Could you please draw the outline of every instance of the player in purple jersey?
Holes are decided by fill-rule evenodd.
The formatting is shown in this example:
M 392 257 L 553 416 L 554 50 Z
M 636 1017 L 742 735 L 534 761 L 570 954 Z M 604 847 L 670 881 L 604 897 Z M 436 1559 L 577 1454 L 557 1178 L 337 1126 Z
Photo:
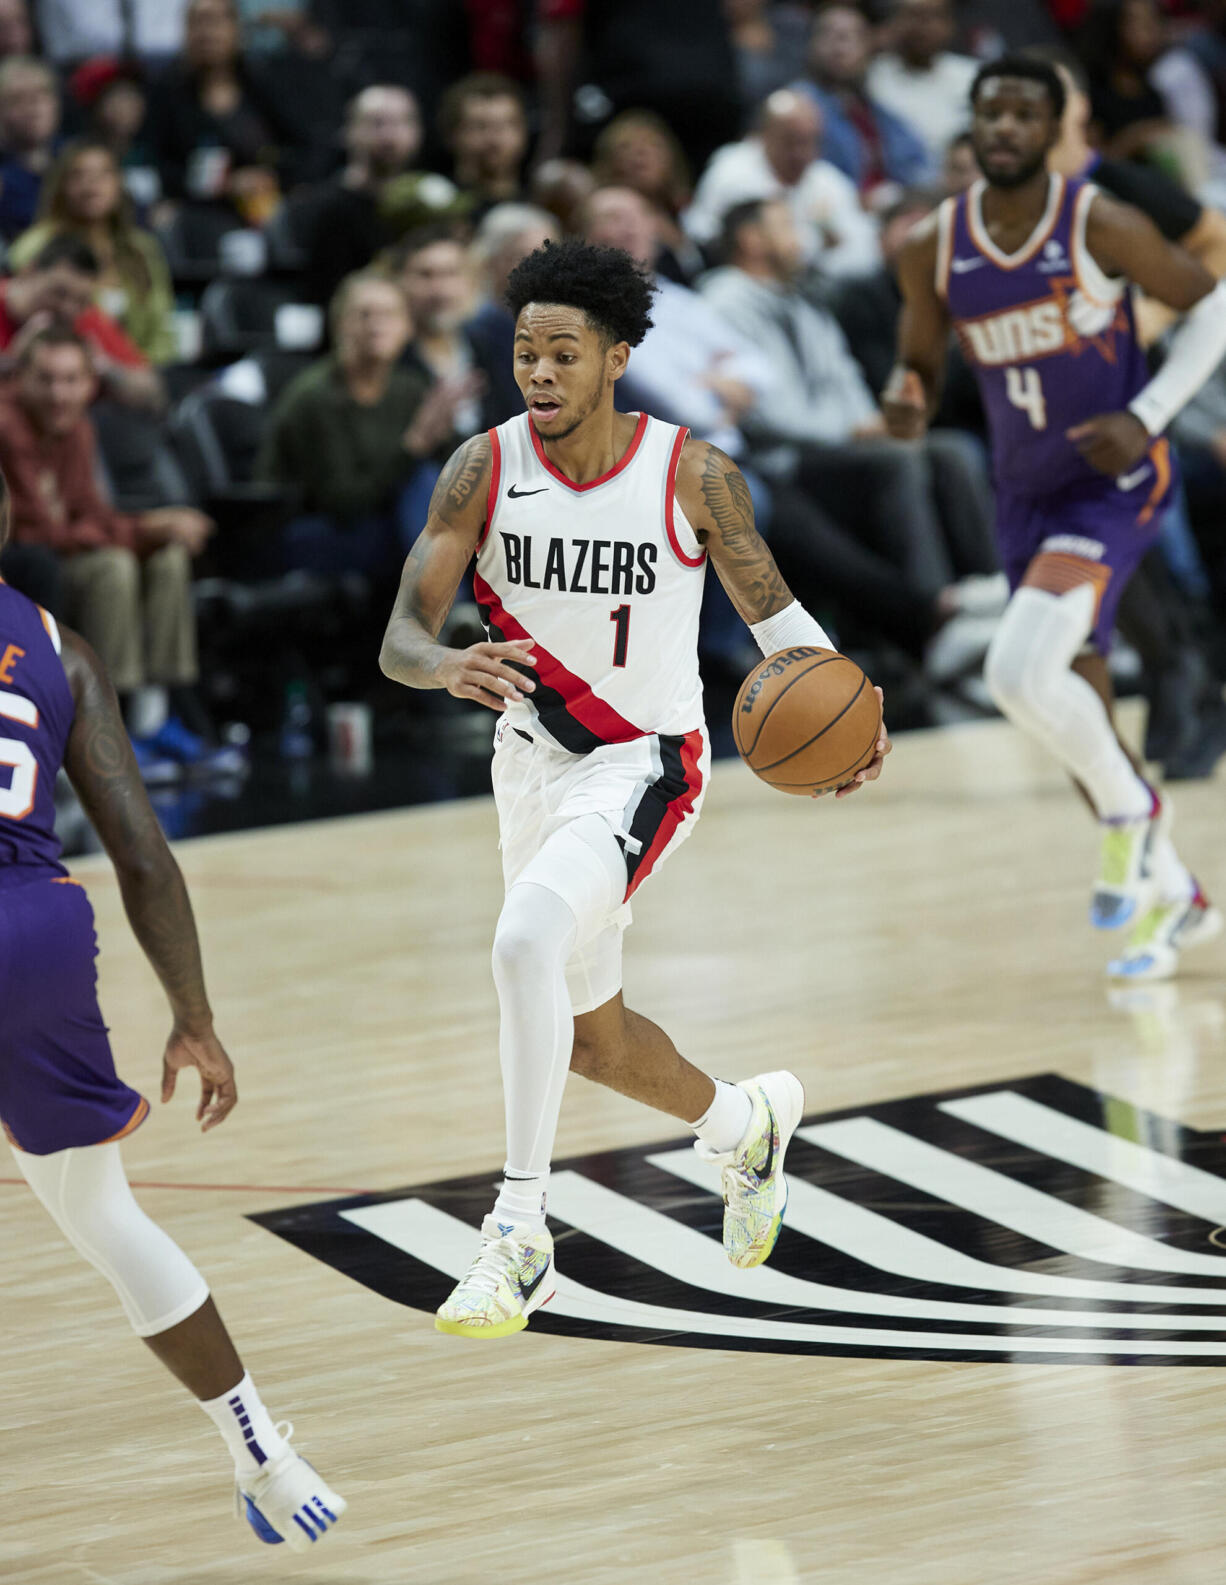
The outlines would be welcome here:
M 246 1517 L 261 1540 L 305 1551 L 329 1532 L 347 1506 L 277 1430 L 246 1372 L 200 1274 L 185 1254 L 137 1205 L 125 1176 L 118 1141 L 145 1120 L 149 1103 L 117 1077 L 96 994 L 94 920 L 86 893 L 64 870 L 54 827 L 54 783 L 64 767 L 116 868 L 127 916 L 167 995 L 174 1020 L 163 1058 L 161 1099 L 171 1100 L 179 1071 L 195 1066 L 203 1084 L 196 1115 L 205 1132 L 224 1120 L 237 1101 L 232 1065 L 213 1031 L 194 921 L 184 882 L 150 806 L 112 688 L 90 647 L 0 580 L 0 1119 L 20 1170 L 68 1240 L 115 1287 L 131 1325 L 168 1369 L 198 1398 L 230 1449 Z M 8 534 L 11 501 L 0 474 L 0 549 Z
M 1080 784 L 1101 822 L 1101 854 L 1090 919 L 1100 929 L 1134 926 L 1127 947 L 1108 969 L 1115 976 L 1144 980 L 1173 974 L 1180 950 L 1216 935 L 1222 922 L 1169 840 L 1169 809 L 1146 782 L 1114 731 L 1105 654 L 1121 591 L 1155 537 L 1171 490 L 1173 464 L 1164 429 L 1226 354 L 1226 288 L 1136 210 L 1109 199 L 1090 183 L 1048 172 L 1048 155 L 1059 138 L 1065 95 L 1061 79 L 1047 62 L 1007 57 L 982 68 L 971 89 L 972 139 L 984 179 L 949 201 L 909 239 L 899 263 L 904 300 L 896 365 L 882 403 L 890 431 L 903 440 L 922 434 L 939 393 L 951 324 L 976 371 L 989 421 L 997 498 L 997 533 L 1013 593 L 987 658 L 986 683 L 1003 713 L 1049 749 Z M 1183 315 L 1161 371 L 1151 380 L 1137 341 L 1129 289 L 1132 284 Z

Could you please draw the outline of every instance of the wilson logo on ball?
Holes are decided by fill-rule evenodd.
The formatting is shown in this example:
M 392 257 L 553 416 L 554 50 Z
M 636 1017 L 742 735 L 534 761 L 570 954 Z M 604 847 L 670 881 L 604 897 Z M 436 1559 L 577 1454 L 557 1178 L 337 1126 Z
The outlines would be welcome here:
M 794 795 L 810 795 L 844 785 L 873 760 L 881 728 L 881 707 L 874 689 L 862 670 L 846 656 L 820 647 L 798 646 L 768 657 L 743 683 L 733 710 L 733 733 L 739 755 L 756 775 L 774 788 Z

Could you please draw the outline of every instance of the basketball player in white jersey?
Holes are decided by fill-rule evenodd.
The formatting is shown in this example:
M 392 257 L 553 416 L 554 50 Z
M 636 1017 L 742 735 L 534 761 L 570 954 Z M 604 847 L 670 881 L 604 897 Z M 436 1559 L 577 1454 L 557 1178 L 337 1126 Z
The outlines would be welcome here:
M 507 890 L 493 947 L 507 1126 L 506 1173 L 474 1263 L 437 1314 L 440 1331 L 491 1339 L 518 1331 L 555 1290 L 553 1243 L 545 1224 L 545 1189 L 568 1068 L 690 1124 L 700 1153 L 722 1168 L 725 1249 L 734 1265 L 752 1268 L 770 1256 L 787 1203 L 782 1163 L 805 1100 L 796 1075 L 773 1071 L 735 1085 L 712 1079 L 681 1057 L 664 1031 L 622 1004 L 621 941 L 633 892 L 693 830 L 706 790 L 710 761 L 697 659 L 699 609 L 708 557 L 766 655 L 801 643 L 831 647 L 828 636 L 790 594 L 758 533 L 745 480 L 724 453 L 653 417 L 615 411 L 614 385 L 650 324 L 652 286 L 625 252 L 568 241 L 536 250 L 512 272 L 506 298 L 515 319 L 515 373 L 528 411 L 458 449 L 438 481 L 427 525 L 408 560 L 380 657 L 385 673 L 409 686 L 445 689 L 498 711 L 493 772 Z M 436 641 L 461 578 L 475 554 L 475 591 L 492 641 L 455 651 Z M 890 744 L 883 728 L 876 757 L 839 796 L 878 776 Z

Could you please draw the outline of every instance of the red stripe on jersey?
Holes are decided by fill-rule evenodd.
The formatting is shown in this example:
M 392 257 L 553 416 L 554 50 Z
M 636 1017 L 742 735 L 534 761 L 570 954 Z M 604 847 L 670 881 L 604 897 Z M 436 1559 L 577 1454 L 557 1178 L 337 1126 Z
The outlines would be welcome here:
M 703 748 L 702 731 L 694 730 L 683 737 L 681 751 L 685 783 L 685 789 L 669 803 L 667 811 L 647 849 L 640 857 L 626 892 L 626 901 L 650 873 L 681 824 L 691 813 L 704 783 L 699 763 Z
M 589 684 L 571 672 L 535 639 L 503 606 L 498 596 L 478 573 L 474 572 L 474 594 L 479 605 L 488 608 L 490 622 L 502 632 L 506 640 L 529 642 L 534 646 L 532 665 L 542 684 L 558 694 L 568 714 L 602 742 L 611 743 L 627 742 L 647 735 L 643 729 L 630 723 L 611 706 L 594 694 Z
M 634 458 L 645 434 L 649 415 L 641 413 L 630 445 L 621 458 L 607 471 L 596 479 L 582 484 L 573 482 L 551 462 L 545 452 L 542 441 L 529 417 L 528 429 L 537 458 L 550 475 L 574 492 L 585 492 L 603 485 L 625 469 Z
M 706 552 L 702 551 L 696 556 L 690 556 L 682 549 L 677 535 L 674 518 L 676 480 L 682 449 L 689 434 L 688 428 L 680 428 L 676 437 L 671 453 L 666 478 L 665 523 L 668 540 L 675 556 L 685 566 L 695 568 L 702 566 L 706 558 Z
M 476 548 L 477 552 L 481 550 L 488 536 L 492 524 L 499 491 L 501 472 L 501 445 L 496 429 L 491 428 L 488 432 L 491 448 L 491 474 L 487 500 L 486 521 Z

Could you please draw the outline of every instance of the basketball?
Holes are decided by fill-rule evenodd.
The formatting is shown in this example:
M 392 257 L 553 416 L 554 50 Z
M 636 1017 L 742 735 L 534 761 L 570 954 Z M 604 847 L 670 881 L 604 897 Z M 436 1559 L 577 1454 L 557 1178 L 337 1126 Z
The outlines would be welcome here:
M 880 734 L 882 714 L 879 699 L 864 671 L 846 656 L 819 647 L 799 646 L 770 655 L 743 681 L 733 709 L 733 728 L 737 751 L 752 771 L 769 785 L 788 794 L 805 795 L 842 786 L 873 759 Z

